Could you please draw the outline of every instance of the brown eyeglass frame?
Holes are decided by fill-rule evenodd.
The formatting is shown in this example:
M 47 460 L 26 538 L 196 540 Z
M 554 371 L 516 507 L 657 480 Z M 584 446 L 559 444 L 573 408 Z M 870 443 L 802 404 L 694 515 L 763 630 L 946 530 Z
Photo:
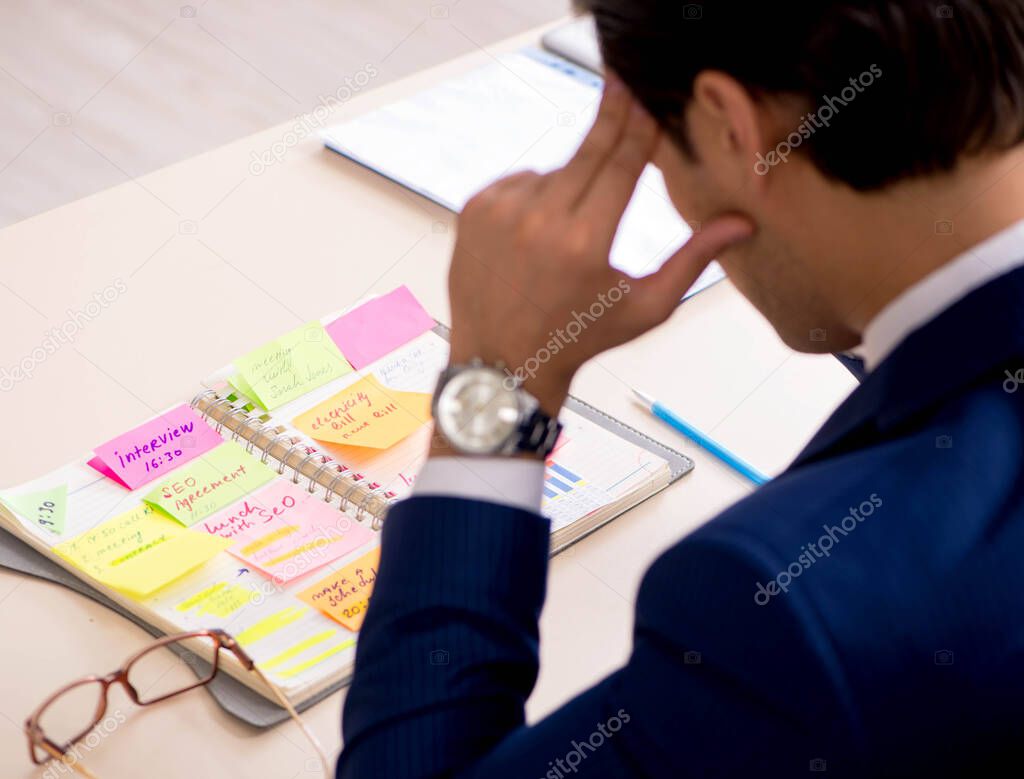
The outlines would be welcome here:
M 86 676 L 69 683 L 48 697 L 27 719 L 24 727 L 28 740 L 30 758 L 35 765 L 43 765 L 54 759 L 67 763 L 67 756 L 72 747 L 90 733 L 102 720 L 107 711 L 109 688 L 119 683 L 136 705 L 145 706 L 155 704 L 210 683 L 218 674 L 220 649 L 231 651 L 245 669 L 256 674 L 273 693 L 310 740 L 319 755 L 326 777 L 329 772 L 326 757 L 317 739 L 303 722 L 291 704 L 278 687 L 265 676 L 252 659 L 231 635 L 221 629 L 209 629 L 166 636 L 153 642 L 128 658 L 120 668 L 105 676 Z M 183 642 L 191 639 L 209 639 L 213 641 L 213 653 L 209 675 L 189 686 L 149 700 L 144 700 L 128 678 L 131 667 L 140 658 L 159 648 Z M 64 745 L 58 744 L 48 738 L 39 724 L 40 717 L 54 701 L 76 687 L 98 683 L 102 686 L 102 694 L 92 722 Z M 48 758 L 40 759 L 36 753 L 37 748 L 48 753 Z M 80 761 L 76 760 L 71 766 L 78 769 Z M 89 771 L 82 771 L 91 777 Z

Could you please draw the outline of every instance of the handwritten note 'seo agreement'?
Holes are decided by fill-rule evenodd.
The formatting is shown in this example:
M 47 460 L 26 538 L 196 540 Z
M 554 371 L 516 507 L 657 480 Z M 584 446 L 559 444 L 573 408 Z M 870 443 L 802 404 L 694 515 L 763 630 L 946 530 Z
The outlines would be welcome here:
M 184 525 L 189 526 L 247 495 L 273 479 L 276 473 L 234 441 L 227 441 L 187 466 L 163 479 L 143 498 L 147 503 L 157 506 Z

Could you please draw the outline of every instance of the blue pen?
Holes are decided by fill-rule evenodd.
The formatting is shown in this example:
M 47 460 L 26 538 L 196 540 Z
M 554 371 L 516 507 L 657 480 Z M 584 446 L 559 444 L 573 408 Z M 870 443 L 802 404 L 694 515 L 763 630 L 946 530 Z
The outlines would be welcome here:
M 649 395 L 633 388 L 633 393 L 652 414 L 681 433 L 727 465 L 756 484 L 763 485 L 770 479 L 735 455 L 696 429 L 673 412 Z

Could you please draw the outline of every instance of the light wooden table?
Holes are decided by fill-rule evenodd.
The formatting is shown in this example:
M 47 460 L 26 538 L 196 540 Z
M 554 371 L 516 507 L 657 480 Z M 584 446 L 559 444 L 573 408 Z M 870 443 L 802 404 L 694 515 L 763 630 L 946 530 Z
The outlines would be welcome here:
M 28 380 L 0 383 L 0 421 L 5 441 L 0 454 L 0 483 L 13 485 L 73 459 L 159 409 L 192 396 L 199 379 L 260 342 L 366 295 L 406 283 L 440 320 L 448 318 L 445 282 L 455 223 L 453 215 L 322 149 L 314 137 L 290 147 L 283 162 L 253 176 L 250 158 L 285 138 L 290 123 L 244 139 L 0 231 L 0 370 L 11 368 L 41 345 L 47 333 L 82 311 L 95 313 L 69 342 L 39 361 Z M 621 664 L 628 657 L 634 597 L 646 567 L 668 546 L 750 491 L 749 484 L 631 404 L 625 386 L 634 383 L 664 399 L 701 428 L 768 472 L 779 472 L 854 385 L 847 372 L 829 357 L 805 357 L 787 350 L 766 323 L 727 282 L 684 304 L 664 327 L 587 365 L 573 389 L 577 395 L 693 456 L 698 467 L 690 476 L 554 560 L 542 626 L 542 672 L 528 712 L 538 718 Z M 28 763 L 20 723 L 44 696 L 71 677 L 111 670 L 150 638 L 125 620 L 60 587 L 0 571 L 0 777 L 40 776 Z M 239 775 L 284 779 L 316 775 L 304 742 L 290 724 L 258 732 L 222 713 L 207 695 L 197 691 L 145 711 L 122 702 L 127 721 L 88 754 L 87 761 L 102 777 Z M 537 31 L 362 95 L 336 109 L 330 121 L 351 117 L 489 60 L 494 53 L 537 41 Z M 325 745 L 338 753 L 342 693 L 308 711 L 307 718 Z M 86 305 L 105 290 L 113 300 L 104 306 Z

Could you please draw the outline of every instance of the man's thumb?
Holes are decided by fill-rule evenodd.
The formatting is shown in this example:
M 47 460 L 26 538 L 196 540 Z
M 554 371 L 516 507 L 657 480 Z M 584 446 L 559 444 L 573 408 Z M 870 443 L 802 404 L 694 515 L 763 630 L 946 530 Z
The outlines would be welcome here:
M 667 260 L 659 271 L 641 280 L 642 286 L 646 287 L 645 294 L 650 296 L 653 305 L 664 308 L 667 316 L 712 260 L 728 248 L 749 238 L 755 230 L 754 225 L 748 218 L 736 215 L 721 216 L 704 225 L 676 252 Z

